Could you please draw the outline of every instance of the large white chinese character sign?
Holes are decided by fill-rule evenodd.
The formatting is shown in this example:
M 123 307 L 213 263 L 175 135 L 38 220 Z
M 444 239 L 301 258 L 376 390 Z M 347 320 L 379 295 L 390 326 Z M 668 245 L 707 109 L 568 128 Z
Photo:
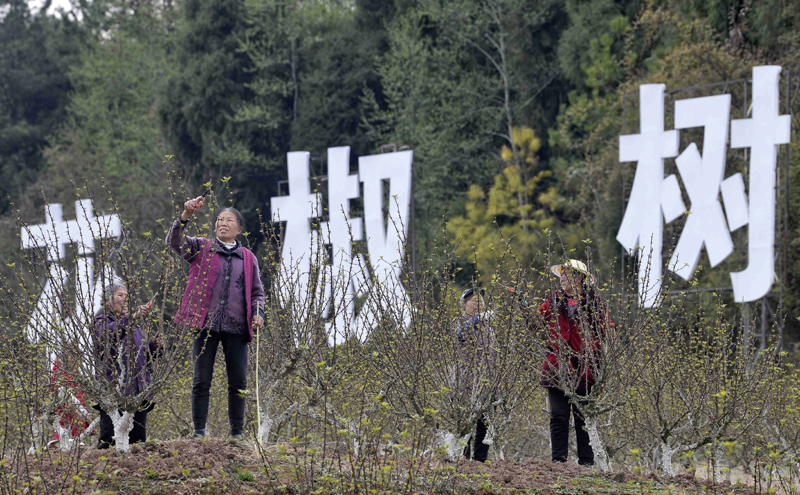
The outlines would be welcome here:
M 49 268 L 49 275 L 37 302 L 36 307 L 30 318 L 26 333 L 29 339 L 36 342 L 41 334 L 60 335 L 59 329 L 75 331 L 83 327 L 93 315 L 85 315 L 81 309 L 86 307 L 85 301 L 92 301 L 91 307 L 96 311 L 100 309 L 102 302 L 102 283 L 104 278 L 107 284 L 113 276 L 110 266 L 106 268 L 102 276 L 94 278 L 94 266 L 95 238 L 115 238 L 121 236 L 121 224 L 118 215 L 94 217 L 92 200 L 80 200 L 75 202 L 76 220 L 64 221 L 62 204 L 51 204 L 46 206 L 44 224 L 21 228 L 22 249 L 41 248 L 46 249 Z M 60 263 L 66 256 L 66 248 L 67 244 L 74 244 L 76 257 L 75 293 L 76 308 L 71 319 L 66 320 L 61 317 L 65 286 L 69 278 L 69 271 Z
M 731 103 L 730 94 L 680 100 L 675 103 L 675 129 L 703 128 L 703 144 L 702 155 L 694 142 L 678 155 L 678 130 L 664 131 L 664 86 L 657 84 L 640 86 L 640 134 L 620 136 L 620 162 L 638 162 L 633 185 L 617 239 L 628 251 L 639 256 L 639 293 L 643 307 L 656 307 L 661 287 L 661 258 L 663 225 L 676 219 L 686 210 L 675 175 L 664 177 L 664 159 L 674 157 L 690 201 L 688 217 L 668 265 L 669 269 L 686 280 L 692 278 L 704 246 L 713 268 L 734 252 L 730 232 L 748 224 L 748 266 L 744 271 L 731 274 L 735 302 L 749 302 L 765 296 L 771 289 L 774 273 L 775 201 L 777 146 L 790 141 L 790 115 L 779 115 L 779 76 L 782 68 L 775 66 L 753 67 L 752 118 L 731 121 L 730 130 L 731 148 L 750 148 L 749 202 L 742 175 L 738 173 L 724 179 Z
M 701 156 L 695 143 L 691 143 L 676 159 L 677 167 L 685 185 L 691 204 L 689 214 L 670 261 L 669 265 L 674 272 L 686 280 L 690 279 L 698 263 L 704 244 L 713 268 L 733 252 L 733 244 L 718 197 L 725 170 L 730 102 L 730 94 L 709 97 L 680 100 L 675 103 L 675 128 L 704 127 L 703 152 Z
M 313 229 L 311 222 L 323 216 L 321 195 L 311 191 L 309 168 L 310 153 L 292 152 L 287 155 L 289 195 L 270 199 L 273 222 L 287 222 L 283 232 L 279 288 L 283 302 L 307 309 L 307 300 L 315 297 L 342 305 L 326 325 L 326 332 L 330 343 L 338 343 L 350 337 L 363 339 L 380 316 L 378 305 L 368 295 L 372 283 L 379 284 L 394 297 L 395 308 L 402 308 L 399 318 L 405 325 L 409 321 L 407 295 L 400 281 L 410 209 L 412 152 L 408 151 L 359 157 L 358 175 L 349 173 L 350 151 L 349 146 L 328 149 L 328 221 L 321 223 L 319 230 Z M 359 198 L 361 183 L 363 187 L 364 219 L 350 216 L 350 201 Z M 365 240 L 369 256 L 353 255 L 353 243 Z M 356 311 L 357 297 L 365 299 L 360 309 Z M 330 260 L 326 255 L 322 245 L 330 245 Z M 383 193 L 388 185 L 388 199 Z
M 645 306 L 650 307 L 655 303 L 656 286 L 661 280 L 661 249 L 663 233 L 662 211 L 668 222 L 678 217 L 683 210 L 679 187 L 674 175 L 664 179 L 664 158 L 677 156 L 678 147 L 678 131 L 664 131 L 664 85 L 653 84 L 640 87 L 641 134 L 621 136 L 619 153 L 621 162 L 634 161 L 638 163 L 628 205 L 617 238 L 620 243 L 631 252 L 637 251 L 641 260 L 652 259 L 650 264 L 640 263 L 639 280 L 639 293 L 643 295 Z
M 789 115 L 779 115 L 779 75 L 782 69 L 776 66 L 754 67 L 753 76 L 753 103 L 752 118 L 733 121 L 731 127 L 731 148 L 750 148 L 750 159 L 749 204 L 745 205 L 743 195 L 735 195 L 742 203 L 735 206 L 739 211 L 747 208 L 749 225 L 748 240 L 748 266 L 744 271 L 731 274 L 736 301 L 752 301 L 766 294 L 771 287 L 774 275 L 775 199 L 777 145 L 790 143 L 791 119 Z

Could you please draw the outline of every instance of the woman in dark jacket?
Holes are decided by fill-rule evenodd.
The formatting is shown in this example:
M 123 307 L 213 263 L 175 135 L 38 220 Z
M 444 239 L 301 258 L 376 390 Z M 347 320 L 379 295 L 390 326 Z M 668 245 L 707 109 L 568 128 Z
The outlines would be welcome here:
M 194 373 L 192 393 L 192 414 L 194 426 L 194 438 L 205 438 L 211 385 L 216 353 L 221 344 L 224 353 L 228 384 L 228 409 L 231 441 L 244 446 L 244 430 L 245 400 L 242 391 L 247 389 L 248 344 L 253 340 L 254 334 L 264 323 L 264 294 L 256 256 L 235 238 L 244 232 L 244 218 L 238 210 L 228 207 L 219 211 L 215 223 L 215 238 L 186 236 L 184 229 L 190 218 L 204 203 L 204 198 L 200 196 L 186 202 L 181 217 L 174 222 L 165 240 L 170 248 L 190 263 L 187 287 L 175 320 L 178 324 L 196 331 L 193 347 Z
M 115 284 L 107 288 L 105 296 L 105 308 L 95 319 L 96 344 L 100 375 L 98 379 L 107 381 L 110 387 L 121 388 L 125 395 L 132 396 L 140 394 L 146 390 L 150 383 L 149 367 L 161 346 L 161 334 L 156 334 L 150 342 L 144 342 L 142 330 L 137 320 L 147 315 L 150 310 L 153 301 L 139 307 L 134 315 L 128 316 L 127 290 L 123 285 Z M 134 414 L 134 425 L 129 435 L 130 443 L 144 442 L 146 438 L 146 426 L 147 414 L 152 408 L 152 402 L 148 400 L 143 404 L 143 408 Z M 97 449 L 106 449 L 113 445 L 114 428 L 111 418 L 104 410 L 97 406 L 100 412 L 100 435 Z M 133 353 L 127 348 L 132 343 Z
M 573 414 L 578 453 L 578 464 L 588 466 L 594 465 L 594 456 L 584 424 L 584 419 L 576 405 L 570 403 L 566 393 L 558 386 L 568 383 L 575 387 L 573 392 L 580 396 L 587 395 L 595 381 L 595 372 L 600 368 L 598 359 L 601 338 L 609 321 L 606 304 L 593 288 L 595 280 L 584 263 L 578 260 L 569 260 L 566 264 L 551 266 L 551 271 L 559 277 L 561 288 L 550 293 L 539 309 L 547 328 L 547 344 L 548 352 L 542 368 L 542 385 L 547 388 L 550 411 L 550 425 L 552 461 L 567 462 L 570 410 Z
M 491 314 L 486 308 L 483 297 L 484 289 L 467 288 L 462 294 L 460 300 L 464 313 L 453 320 L 452 325 L 455 339 L 456 379 L 457 388 L 467 396 L 471 396 L 474 386 L 487 386 L 492 380 L 495 340 L 493 330 L 487 321 Z M 483 443 L 487 433 L 486 415 L 482 415 L 477 421 L 475 429 L 474 452 L 471 451 L 472 438 L 464 449 L 465 458 L 484 462 L 488 459 L 489 445 Z

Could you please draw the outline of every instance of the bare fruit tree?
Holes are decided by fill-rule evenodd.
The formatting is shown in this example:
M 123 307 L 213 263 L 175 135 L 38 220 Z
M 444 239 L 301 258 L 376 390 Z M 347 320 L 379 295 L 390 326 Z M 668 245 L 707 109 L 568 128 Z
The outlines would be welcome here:
M 59 428 L 61 449 L 67 449 L 84 439 L 96 424 L 92 407 L 102 408 L 112 418 L 117 451 L 129 450 L 128 435 L 133 426 L 133 416 L 139 410 L 150 405 L 154 396 L 170 380 L 172 372 L 182 357 L 190 330 L 174 325 L 168 315 L 178 297 L 173 280 L 179 269 L 150 232 L 137 236 L 126 226 L 112 203 L 113 215 L 102 215 L 94 211 L 90 199 L 76 202 L 75 221 L 62 223 L 48 210 L 45 228 L 29 226 L 20 220 L 19 224 L 23 245 L 31 247 L 31 255 L 17 267 L 17 279 L 4 281 L 4 303 L 15 309 L 7 318 L 7 328 L 16 329 L 30 353 L 30 359 L 10 363 L 7 369 L 17 382 L 26 383 L 50 376 L 55 362 L 57 375 L 68 377 L 69 388 L 54 378 L 53 395 L 38 395 L 32 405 L 31 441 L 36 447 L 49 430 L 48 425 L 74 421 L 74 415 L 90 424 L 73 443 L 69 429 Z M 109 311 L 108 289 L 121 285 L 128 287 L 123 313 L 116 314 L 114 326 L 100 321 Z M 70 417 L 58 417 L 68 403 L 79 399 L 83 403 L 71 409 Z M 64 268 L 61 259 L 75 259 L 75 269 Z M 112 240 L 111 229 L 118 229 L 119 239 Z M 126 309 L 145 306 L 146 311 Z M 147 346 L 156 340 L 158 349 Z

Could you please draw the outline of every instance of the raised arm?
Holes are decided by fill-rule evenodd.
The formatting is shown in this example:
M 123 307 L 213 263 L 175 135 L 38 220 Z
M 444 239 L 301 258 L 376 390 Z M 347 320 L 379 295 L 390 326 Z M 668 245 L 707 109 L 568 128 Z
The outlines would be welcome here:
M 184 205 L 184 210 L 180 218 L 174 221 L 166 237 L 165 241 L 169 247 L 187 261 L 191 261 L 200 251 L 203 245 L 203 239 L 199 237 L 194 237 L 186 236 L 184 230 L 186 224 L 193 213 L 203 206 L 204 202 L 204 198 L 200 195 L 199 197 L 189 200 Z

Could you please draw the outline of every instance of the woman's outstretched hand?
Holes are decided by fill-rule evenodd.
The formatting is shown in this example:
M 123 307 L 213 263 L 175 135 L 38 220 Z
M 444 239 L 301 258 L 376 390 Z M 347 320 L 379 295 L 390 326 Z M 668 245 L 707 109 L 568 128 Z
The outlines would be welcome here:
M 140 306 L 134 316 L 134 318 L 138 319 L 147 316 L 153 304 L 153 303 L 152 299 L 151 301 L 145 304 Z
M 186 221 L 199 209 L 203 206 L 204 202 L 204 196 L 200 196 L 189 200 L 184 203 L 184 210 L 181 216 L 181 220 Z

